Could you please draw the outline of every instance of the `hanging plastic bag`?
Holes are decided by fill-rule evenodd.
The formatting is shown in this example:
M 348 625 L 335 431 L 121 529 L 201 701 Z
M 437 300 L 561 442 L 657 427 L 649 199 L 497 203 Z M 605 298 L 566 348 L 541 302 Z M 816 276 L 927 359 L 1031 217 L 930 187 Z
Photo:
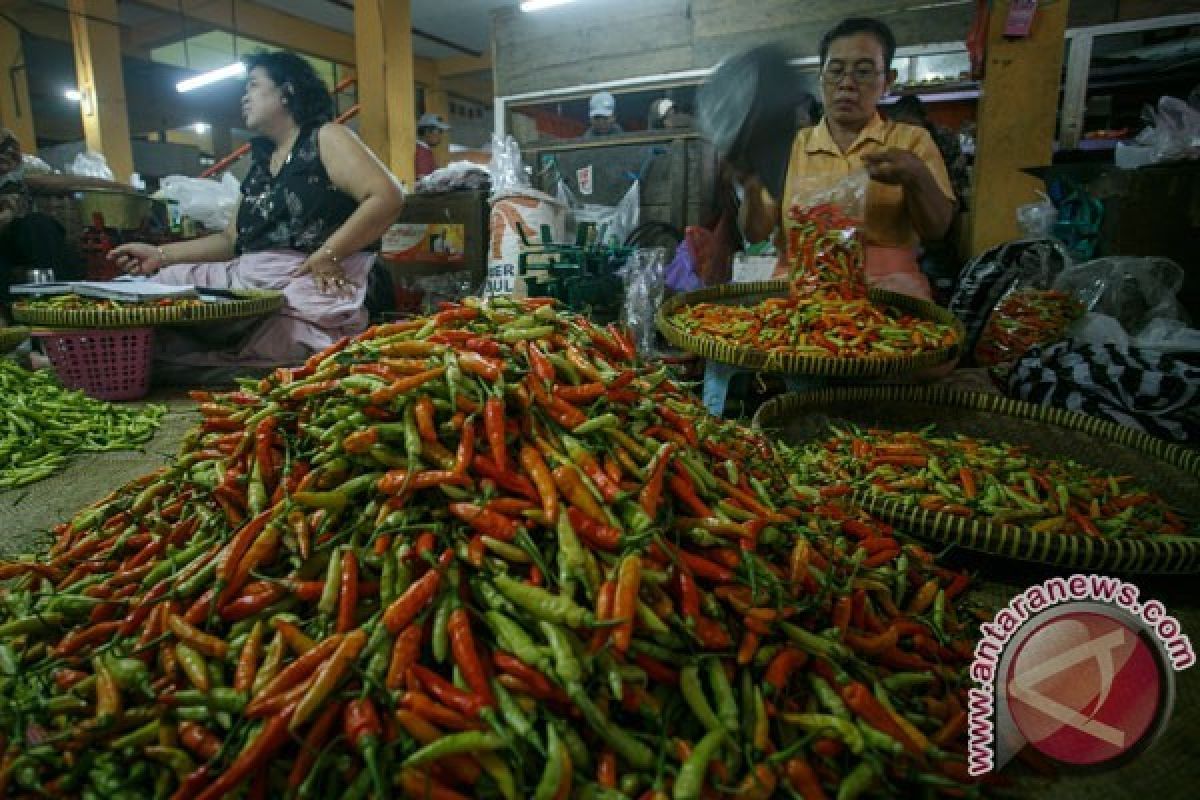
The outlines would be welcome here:
M 654 352 L 656 330 L 655 317 L 665 295 L 665 250 L 661 248 L 636 249 L 629 257 L 621 274 L 625 282 L 625 296 L 620 320 L 631 330 L 638 351 L 644 355 Z
M 84 177 L 90 177 L 108 180 L 114 180 L 114 174 L 107 164 L 105 157 L 101 154 L 90 151 L 86 151 L 77 154 L 73 161 L 65 168 L 68 174 Z
M 685 239 L 676 249 L 675 256 L 666 269 L 665 279 L 666 289 L 678 292 L 688 292 L 702 288 L 704 284 L 700 276 L 701 266 L 711 254 L 714 245 L 712 232 L 704 228 L 690 225 L 685 232 Z
M 595 226 L 600 243 L 621 246 L 638 226 L 640 218 L 640 183 L 635 180 L 616 206 L 606 206 L 587 204 L 574 207 L 574 217 L 577 225 L 590 223 Z M 563 190 L 563 185 L 560 181 L 560 195 Z M 567 189 L 567 196 L 574 198 Z
M 830 187 L 827 177 L 805 176 L 793 179 L 794 191 L 788 211 L 786 255 L 793 294 L 807 294 L 824 285 L 839 285 L 847 288 L 856 296 L 866 295 L 863 223 L 865 216 L 869 175 L 864 169 L 850 174 Z
M 176 175 L 165 176 L 161 181 L 157 197 L 177 203 L 179 212 L 210 230 L 216 231 L 225 230 L 230 223 L 241 199 L 239 181 L 226 171 L 220 181 Z
M 1164 95 L 1159 101 L 1157 108 L 1146 107 L 1146 115 L 1153 125 L 1138 137 L 1139 143 L 1150 145 L 1152 162 L 1164 162 L 1200 158 L 1200 112 L 1181 99 Z
M 493 198 L 528 188 L 530 184 L 529 176 L 525 169 L 519 145 L 515 139 L 510 135 L 503 138 L 493 135 L 492 142 L 492 157 L 488 167 L 491 174 Z

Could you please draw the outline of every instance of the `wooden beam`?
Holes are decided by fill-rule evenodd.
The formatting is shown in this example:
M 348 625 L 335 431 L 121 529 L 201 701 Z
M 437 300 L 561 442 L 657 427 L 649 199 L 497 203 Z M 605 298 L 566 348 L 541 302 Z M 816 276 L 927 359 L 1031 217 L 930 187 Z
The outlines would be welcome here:
M 188 38 L 215 30 L 213 25 L 194 19 L 185 19 L 177 15 L 169 16 L 122 31 L 122 51 L 130 55 L 137 55 L 149 58 L 151 50 L 173 44 Z
M 376 0 L 355 4 L 356 71 L 358 78 L 358 96 L 361 107 L 360 130 L 363 140 L 402 182 L 411 187 L 415 181 L 414 154 L 416 143 L 414 64 L 411 31 L 411 0 Z
M 439 75 L 444 78 L 484 71 L 490 71 L 492 67 L 492 60 L 490 55 L 474 56 L 460 55 L 437 60 L 436 63 Z
M 82 96 L 80 106 L 87 149 L 104 155 L 116 181 L 127 184 L 133 171 L 133 161 L 122 67 L 116 0 L 69 0 L 68 7 L 75 58 L 77 86 Z
M 180 3 L 176 0 L 133 0 L 138 4 L 178 16 L 181 12 L 191 19 L 199 21 L 219 29 L 234 32 L 260 41 L 344 64 L 353 64 L 355 60 L 354 37 L 328 28 L 293 15 L 246 0 L 225 0 L 221 2 L 194 2 Z
M 1003 35 L 1009 4 L 992 4 L 986 55 L 986 71 L 978 112 L 978 127 L 970 225 L 970 252 L 973 257 L 996 245 L 1021 236 L 1015 216 L 1017 207 L 1037 199 L 1036 190 L 1042 187 L 1042 182 L 1021 172 L 1022 168 L 1051 164 L 1069 2 L 1039 5 L 1030 37 L 1010 39 Z
M 0 125 L 9 128 L 16 136 L 21 145 L 23 151 L 33 153 L 37 150 L 36 134 L 28 87 L 27 71 L 19 29 L 8 20 L 0 16 L 0 68 L 4 69 L 0 77 Z

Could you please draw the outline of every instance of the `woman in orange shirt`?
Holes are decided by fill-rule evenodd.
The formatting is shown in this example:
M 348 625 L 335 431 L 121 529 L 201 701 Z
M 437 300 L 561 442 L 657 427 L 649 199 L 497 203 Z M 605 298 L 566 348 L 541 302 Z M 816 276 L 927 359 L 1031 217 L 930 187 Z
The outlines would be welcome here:
M 870 18 L 846 18 L 824 36 L 820 44 L 821 84 L 826 113 L 820 125 L 799 131 L 793 146 L 783 198 L 789 205 L 794 201 L 798 180 L 826 176 L 830 186 L 861 168 L 870 175 L 865 224 L 866 252 L 866 277 L 868 285 L 930 299 L 930 286 L 916 264 L 919 242 L 942 239 L 952 223 L 956 203 L 945 165 L 933 141 L 925 129 L 883 119 L 877 108 L 897 77 L 891 66 L 896 39 L 886 24 Z M 753 178 L 747 182 L 743 230 L 751 241 L 762 241 L 782 222 L 785 231 L 791 223 L 776 200 Z M 776 274 L 786 273 L 786 253 Z

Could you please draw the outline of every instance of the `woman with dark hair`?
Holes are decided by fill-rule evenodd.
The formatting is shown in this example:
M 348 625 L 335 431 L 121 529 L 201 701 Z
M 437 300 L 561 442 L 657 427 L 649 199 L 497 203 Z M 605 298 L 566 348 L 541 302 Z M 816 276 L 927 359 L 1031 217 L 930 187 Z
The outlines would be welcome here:
M 863 169 L 870 175 L 865 222 L 866 256 L 865 271 L 868 285 L 930 299 L 930 285 L 919 269 L 916 258 L 920 241 L 941 240 L 951 225 L 956 203 L 945 165 L 927 130 L 882 118 L 877 107 L 898 76 L 891 65 L 897 45 L 889 26 L 875 19 L 851 18 L 840 21 L 820 42 L 821 83 L 825 115 L 818 125 L 800 130 L 794 141 L 783 198 L 772 198 L 757 180 L 744 183 L 747 199 L 743 229 L 752 240 L 762 241 L 777 227 L 794 224 L 784 211 L 797 195 L 797 180 L 816 176 L 832 186 L 851 173 Z M 786 270 L 786 258 L 781 259 L 780 273 Z
M 273 366 L 298 362 L 342 336 L 363 330 L 367 321 L 364 300 L 372 254 L 364 251 L 394 222 L 403 205 L 403 196 L 393 176 L 350 130 L 332 121 L 333 103 L 328 90 L 307 61 L 291 53 L 275 52 L 251 56 L 241 107 L 246 126 L 258 135 L 252 142 L 253 163 L 241 186 L 241 203 L 226 231 L 198 239 L 159 246 L 137 243 L 118 246 L 108 256 L 127 272 L 155 276 L 157 282 L 219 288 L 282 290 L 287 301 L 279 314 L 256 326 L 234 351 L 211 353 L 173 341 L 167 344 L 162 360 L 196 366 Z

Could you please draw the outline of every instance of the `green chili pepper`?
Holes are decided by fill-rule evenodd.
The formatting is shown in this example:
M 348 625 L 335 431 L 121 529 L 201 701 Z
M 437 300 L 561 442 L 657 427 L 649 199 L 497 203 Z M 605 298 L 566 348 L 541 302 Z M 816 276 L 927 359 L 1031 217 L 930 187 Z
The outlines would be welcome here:
M 856 726 L 847 719 L 827 714 L 803 714 L 785 713 L 780 715 L 780 719 L 808 731 L 819 732 L 832 732 L 837 734 L 851 752 L 855 754 L 861 754 L 864 747 L 864 742 L 862 734 Z
M 651 769 L 656 760 L 655 752 L 605 718 L 581 686 L 576 684 L 568 688 L 568 693 L 596 734 L 629 763 L 635 769 L 646 770 Z
M 836 800 L 855 800 L 870 789 L 876 780 L 876 769 L 871 761 L 862 761 L 857 767 L 844 777 L 839 785 Z
M 725 731 L 725 725 L 713 710 L 705 695 L 699 674 L 699 668 L 693 663 L 680 670 L 680 689 L 684 699 L 692 713 L 708 731 Z
M 533 800 L 552 800 L 556 794 L 563 779 L 564 757 L 564 746 L 553 725 L 547 725 L 546 763 L 542 775 L 533 794 Z
M 716 707 L 717 715 L 726 729 L 731 735 L 737 733 L 740 725 L 737 701 L 723 665 L 719 659 L 710 659 L 709 664 L 709 679 L 716 701 Z
M 450 755 L 475 753 L 481 751 L 493 751 L 505 748 L 505 740 L 497 734 L 477 731 L 469 731 L 447 734 L 412 753 L 402 764 L 406 769 L 440 759 Z
M 719 749 L 725 737 L 725 731 L 710 731 L 698 743 L 687 760 L 680 769 L 674 785 L 673 800 L 698 800 L 702 790 L 709 763 L 716 758 Z
M 568 597 L 551 593 L 543 589 L 525 584 L 507 575 L 499 574 L 494 577 L 494 585 L 511 602 L 539 619 L 555 622 L 574 628 L 592 626 L 595 622 L 595 617 L 591 612 L 579 606 Z
M 541 621 L 538 626 L 546 636 L 555 662 L 555 672 L 564 684 L 573 684 L 581 682 L 584 677 L 584 670 L 579 660 L 575 655 L 575 647 L 571 640 L 571 635 L 564 629 L 559 626 L 549 622 Z

